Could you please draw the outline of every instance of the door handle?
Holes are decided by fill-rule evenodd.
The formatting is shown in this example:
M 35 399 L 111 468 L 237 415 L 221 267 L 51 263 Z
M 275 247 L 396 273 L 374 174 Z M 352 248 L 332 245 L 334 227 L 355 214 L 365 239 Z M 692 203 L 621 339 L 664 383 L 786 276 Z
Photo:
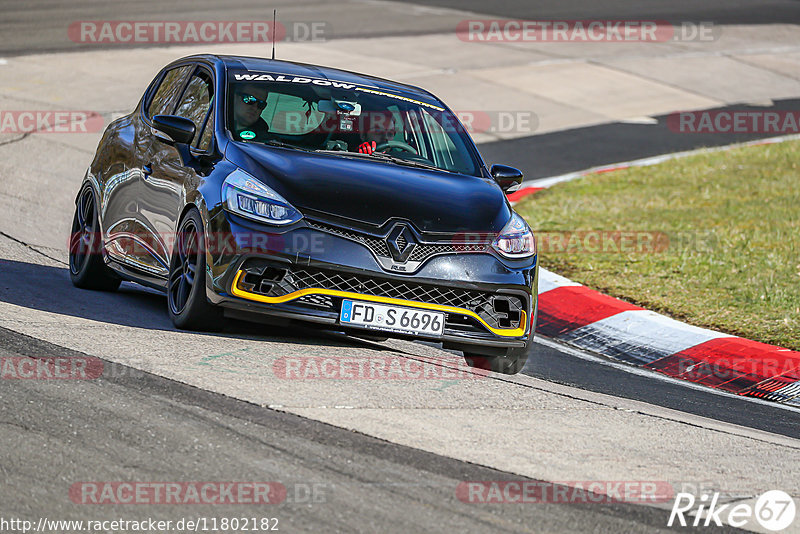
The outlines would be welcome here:
M 152 174 L 152 169 L 151 165 L 143 165 L 142 169 L 144 176 L 145 180 L 146 179 Z

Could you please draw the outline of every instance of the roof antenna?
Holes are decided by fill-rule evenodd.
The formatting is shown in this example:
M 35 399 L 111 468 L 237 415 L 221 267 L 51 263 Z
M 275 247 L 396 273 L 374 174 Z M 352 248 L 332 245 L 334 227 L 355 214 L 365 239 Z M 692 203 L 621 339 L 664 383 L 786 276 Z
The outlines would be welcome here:
M 273 14 L 273 18 L 272 39 L 272 60 L 275 60 L 275 46 L 276 24 L 276 9 L 274 9 Z

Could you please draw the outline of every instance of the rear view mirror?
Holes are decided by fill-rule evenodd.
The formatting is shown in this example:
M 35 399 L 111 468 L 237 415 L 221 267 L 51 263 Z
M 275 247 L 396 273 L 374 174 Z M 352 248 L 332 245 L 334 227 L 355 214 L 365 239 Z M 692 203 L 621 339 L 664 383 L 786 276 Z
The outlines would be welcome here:
M 493 165 L 490 170 L 490 172 L 495 181 L 499 184 L 502 190 L 507 193 L 510 193 L 516 190 L 523 181 L 523 174 L 519 169 L 504 165 Z
M 166 143 L 171 145 L 180 144 L 189 144 L 194 137 L 196 128 L 192 121 L 183 117 L 168 115 L 157 115 L 153 117 L 153 133 L 157 138 Z
M 359 103 L 339 100 L 320 100 L 318 103 L 318 110 L 323 113 L 330 114 L 342 114 L 352 116 L 361 116 L 361 106 Z

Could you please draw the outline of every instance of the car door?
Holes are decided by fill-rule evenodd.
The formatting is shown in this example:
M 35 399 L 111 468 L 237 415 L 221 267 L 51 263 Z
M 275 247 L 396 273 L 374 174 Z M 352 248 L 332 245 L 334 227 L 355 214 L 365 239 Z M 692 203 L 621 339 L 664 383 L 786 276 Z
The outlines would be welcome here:
M 167 276 L 177 220 L 185 203 L 185 192 L 188 184 L 198 179 L 196 173 L 191 167 L 185 165 L 177 148 L 150 133 L 146 146 L 142 146 L 142 177 L 138 215 L 140 222 L 148 234 L 153 254 L 152 267 L 159 269 L 159 275 Z M 187 118 L 195 124 L 196 130 L 195 136 L 191 144 L 196 149 L 202 149 L 201 145 L 204 139 L 203 128 L 213 104 L 213 78 L 209 70 L 201 66 L 195 66 L 171 114 Z
M 136 207 L 132 223 L 126 223 L 125 232 L 120 234 L 117 249 L 123 255 L 122 259 L 125 264 L 150 275 L 164 276 L 165 268 L 157 259 L 152 231 L 143 224 L 139 212 L 142 193 L 142 182 L 145 169 L 143 163 L 143 151 L 149 150 L 153 135 L 150 117 L 160 114 L 171 114 L 194 66 L 192 65 L 180 65 L 163 70 L 153 81 L 143 97 L 140 108 L 132 116 L 131 120 L 133 127 L 131 176 L 135 178 L 134 195 L 127 194 L 129 206 Z
M 100 182 L 100 216 L 104 232 L 104 240 L 107 252 L 111 258 L 128 266 L 149 270 L 147 261 L 153 256 L 147 252 L 145 234 L 138 219 L 138 203 L 141 190 L 141 167 L 139 151 L 144 135 L 149 135 L 150 127 L 142 118 L 149 112 L 158 112 L 175 101 L 192 67 L 176 67 L 166 69 L 158 74 L 147 88 L 140 104 L 134 112 L 115 121 L 107 130 L 102 143 L 103 150 L 94 166 Z

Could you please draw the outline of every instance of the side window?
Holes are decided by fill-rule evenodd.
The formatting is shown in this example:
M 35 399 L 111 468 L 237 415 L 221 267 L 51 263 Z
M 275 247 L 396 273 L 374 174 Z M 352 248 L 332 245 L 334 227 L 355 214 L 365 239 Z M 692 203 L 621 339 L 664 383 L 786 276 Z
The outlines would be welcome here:
M 469 152 L 462 139 L 453 131 L 454 125 L 443 126 L 439 121 L 445 121 L 450 120 L 443 114 L 439 114 L 435 116 L 431 115 L 427 111 L 423 111 L 423 119 L 426 125 L 428 131 L 429 139 L 432 145 L 432 154 L 426 156 L 440 166 L 463 173 L 470 174 L 473 170 L 461 155 Z M 450 130 L 450 134 L 446 129 Z
M 147 115 L 150 117 L 161 114 L 166 114 L 170 112 L 169 106 L 178 94 L 182 87 L 182 83 L 191 67 L 187 65 L 169 70 L 164 76 L 157 90 L 153 96 L 147 108 Z
M 208 151 L 211 145 L 213 136 L 214 128 L 214 115 L 213 110 L 209 115 L 202 133 L 199 143 L 195 146 L 202 151 Z
M 175 115 L 189 119 L 195 124 L 197 132 L 195 137 L 198 138 L 208 113 L 211 108 L 213 96 L 213 92 L 211 78 L 205 71 L 198 70 L 191 78 L 181 98 L 175 113 Z

